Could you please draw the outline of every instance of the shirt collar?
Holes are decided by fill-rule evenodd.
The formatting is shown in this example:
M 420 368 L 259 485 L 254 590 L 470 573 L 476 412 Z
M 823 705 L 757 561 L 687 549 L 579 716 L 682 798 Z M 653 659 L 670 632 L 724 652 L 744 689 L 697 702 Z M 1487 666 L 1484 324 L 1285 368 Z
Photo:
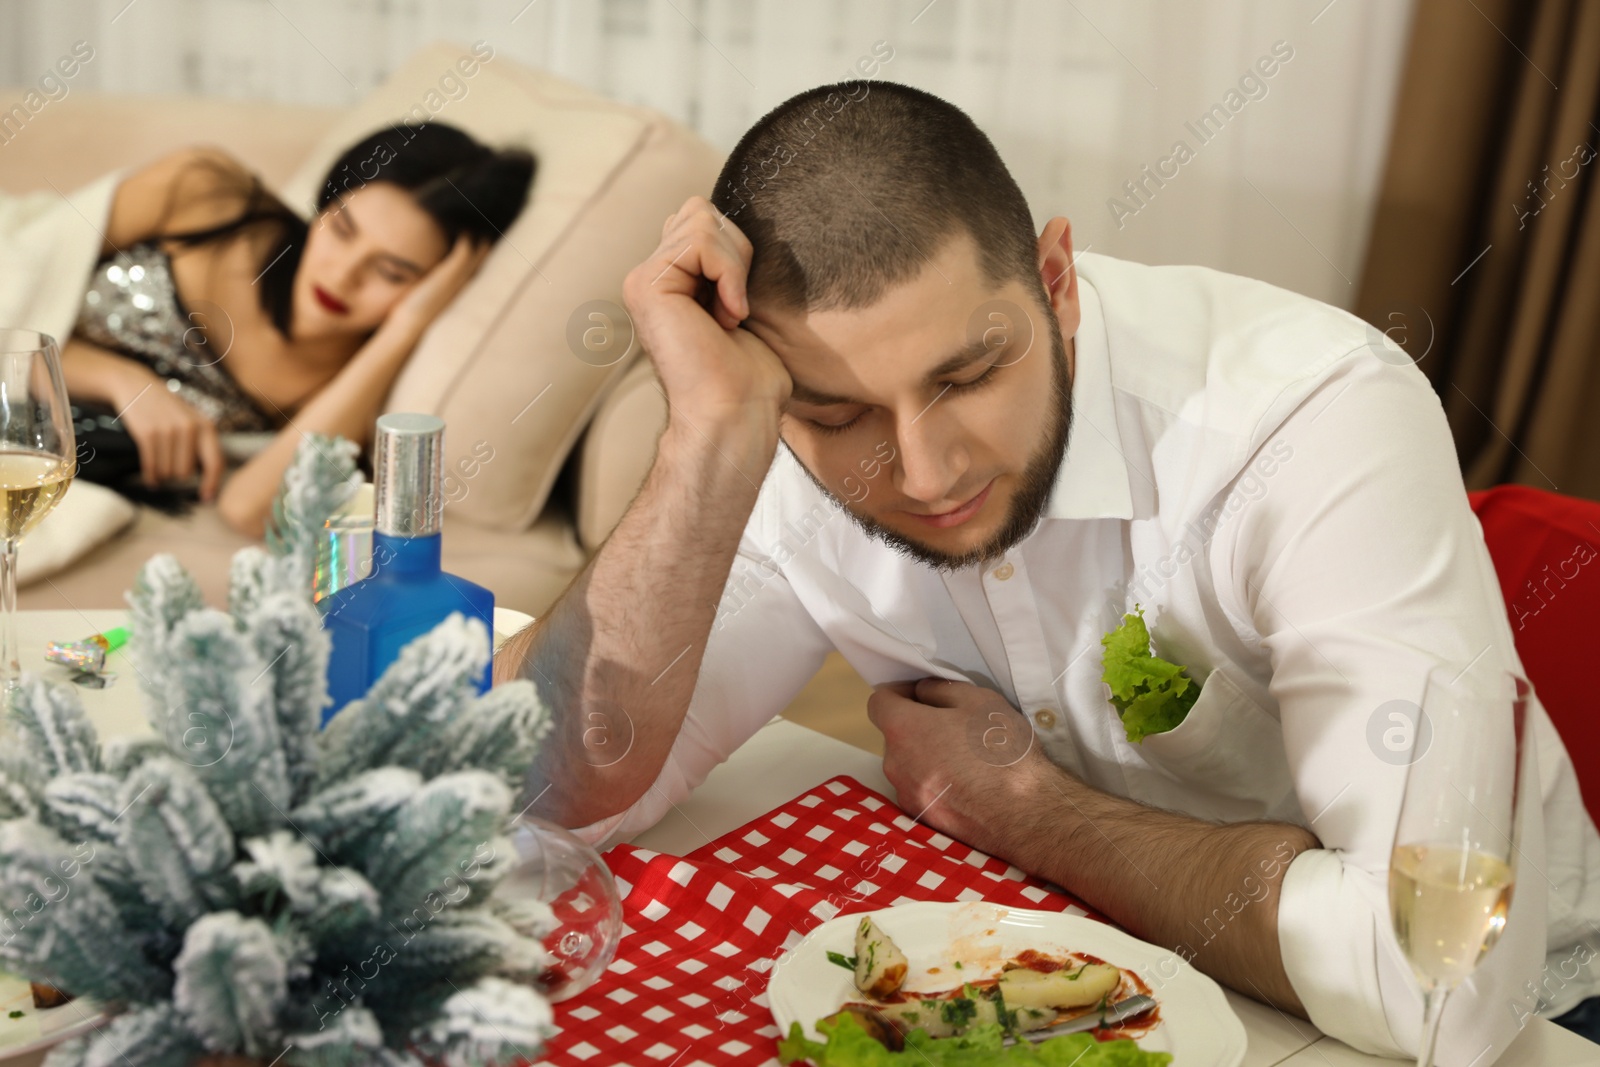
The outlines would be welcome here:
M 1079 327 L 1073 339 L 1075 348 L 1072 387 L 1073 416 L 1069 440 L 1044 515 L 1056 519 L 1132 518 L 1133 512 L 1127 465 L 1121 451 L 1115 410 L 1105 321 L 1098 292 L 1080 271 L 1078 281 L 1081 315 Z

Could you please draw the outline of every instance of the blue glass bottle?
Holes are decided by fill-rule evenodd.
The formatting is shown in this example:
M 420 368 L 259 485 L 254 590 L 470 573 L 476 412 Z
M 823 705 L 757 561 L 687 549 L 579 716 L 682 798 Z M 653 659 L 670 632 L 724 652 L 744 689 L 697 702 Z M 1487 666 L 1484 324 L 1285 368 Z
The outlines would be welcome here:
M 331 706 L 324 712 L 323 725 L 347 703 L 362 696 L 408 644 L 455 612 L 483 621 L 486 635 L 492 634 L 494 599 L 490 590 L 441 570 L 443 421 L 431 415 L 396 413 L 379 417 L 374 452 L 376 503 L 370 575 L 324 598 L 323 626 L 333 639 L 327 675 Z M 481 693 L 490 687 L 490 669 L 486 666 L 478 686 Z

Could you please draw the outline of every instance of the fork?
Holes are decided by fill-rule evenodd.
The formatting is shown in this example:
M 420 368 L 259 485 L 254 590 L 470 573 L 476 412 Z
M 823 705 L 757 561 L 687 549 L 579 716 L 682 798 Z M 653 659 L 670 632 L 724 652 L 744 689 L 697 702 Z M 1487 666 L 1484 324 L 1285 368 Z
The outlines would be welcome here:
M 1153 998 L 1142 994 L 1127 997 L 1110 1005 L 1101 1012 L 1088 1014 L 1044 1028 L 1004 1038 L 1003 1045 L 1008 1046 L 1024 1041 L 1037 1043 L 1056 1036 L 1087 1031 L 1130 1019 L 1146 1013 L 1155 1007 L 1158 1002 Z

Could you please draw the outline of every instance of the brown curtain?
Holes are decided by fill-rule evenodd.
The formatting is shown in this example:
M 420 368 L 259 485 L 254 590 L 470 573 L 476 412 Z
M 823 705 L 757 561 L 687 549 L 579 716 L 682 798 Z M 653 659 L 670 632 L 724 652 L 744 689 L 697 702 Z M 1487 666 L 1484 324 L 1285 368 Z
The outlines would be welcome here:
M 1470 489 L 1511 481 L 1600 500 L 1600 114 L 1600 0 L 1419 0 L 1356 311 L 1406 346 L 1441 394 Z

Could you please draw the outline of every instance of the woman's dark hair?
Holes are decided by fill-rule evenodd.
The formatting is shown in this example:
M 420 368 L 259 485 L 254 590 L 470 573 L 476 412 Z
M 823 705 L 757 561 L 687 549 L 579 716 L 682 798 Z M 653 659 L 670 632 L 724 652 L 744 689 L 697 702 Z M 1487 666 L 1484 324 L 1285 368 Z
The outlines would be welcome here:
M 375 132 L 347 149 L 329 170 L 317 194 L 316 211 L 320 213 L 344 195 L 373 182 L 386 182 L 407 190 L 441 228 L 450 247 L 460 235 L 491 243 L 503 235 L 525 206 L 536 167 L 533 154 L 521 149 L 493 149 L 448 124 L 432 122 L 422 125 L 395 125 Z M 272 227 L 276 232 L 261 260 L 263 268 L 258 280 L 261 306 L 281 335 L 290 336 L 293 284 L 309 230 L 308 223 L 268 190 L 254 175 L 242 175 L 222 162 L 205 159 L 201 164 L 232 180 L 231 195 L 240 196 L 245 207 L 235 219 L 206 229 L 167 235 L 167 239 L 193 245 L 230 237 L 257 225 Z

